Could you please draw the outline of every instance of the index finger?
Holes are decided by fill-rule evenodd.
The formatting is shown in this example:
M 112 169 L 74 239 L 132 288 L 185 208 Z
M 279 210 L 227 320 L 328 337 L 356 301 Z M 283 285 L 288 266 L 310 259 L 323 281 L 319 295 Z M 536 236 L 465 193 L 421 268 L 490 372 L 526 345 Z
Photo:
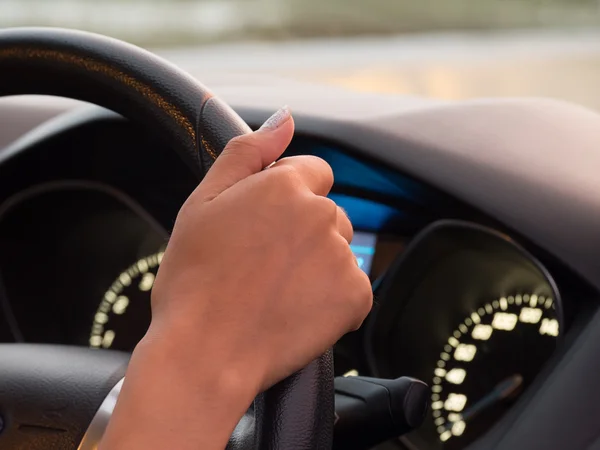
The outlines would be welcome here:
M 326 196 L 332 188 L 334 180 L 333 172 L 329 164 L 319 157 L 308 155 L 295 156 L 283 158 L 272 165 L 271 167 L 291 166 L 295 169 L 306 186 L 315 194 L 321 196 Z

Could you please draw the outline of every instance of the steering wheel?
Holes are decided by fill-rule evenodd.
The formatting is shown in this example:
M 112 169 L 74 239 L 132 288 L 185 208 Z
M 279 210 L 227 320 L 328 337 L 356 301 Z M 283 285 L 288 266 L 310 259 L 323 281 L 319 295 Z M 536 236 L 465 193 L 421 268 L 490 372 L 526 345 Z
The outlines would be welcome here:
M 132 45 L 103 36 L 71 30 L 36 28 L 20 28 L 0 31 L 0 95 L 41 94 L 67 97 L 94 103 L 120 113 L 160 137 L 179 154 L 201 180 L 231 138 L 250 132 L 248 125 L 228 106 L 192 77 L 155 55 Z M 62 346 L 19 344 L 1 344 L 0 349 L 0 447 L 7 449 L 26 448 L 30 450 L 95 449 L 110 417 L 128 361 L 128 354 L 111 351 Z M 330 351 L 305 368 L 258 396 L 249 412 L 241 419 L 227 447 L 235 450 L 300 449 L 330 449 L 332 445 L 334 409 L 333 370 L 332 356 Z

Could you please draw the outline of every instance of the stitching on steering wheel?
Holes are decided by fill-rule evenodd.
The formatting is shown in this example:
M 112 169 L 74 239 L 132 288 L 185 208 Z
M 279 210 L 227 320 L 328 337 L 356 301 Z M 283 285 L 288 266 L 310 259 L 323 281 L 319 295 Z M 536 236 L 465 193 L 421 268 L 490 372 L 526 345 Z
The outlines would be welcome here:
M 193 146 L 196 147 L 196 133 L 194 128 L 188 118 L 174 105 L 158 94 L 149 86 L 131 76 L 116 69 L 105 63 L 99 62 L 92 59 L 79 56 L 54 50 L 39 49 L 31 48 L 7 48 L 0 51 L 0 59 L 5 58 L 24 58 L 53 59 L 65 63 L 74 65 L 89 71 L 104 74 L 121 83 L 135 90 L 153 103 L 185 129 L 193 142 Z M 202 137 L 202 142 L 210 155 L 216 159 L 216 153 L 208 146 Z

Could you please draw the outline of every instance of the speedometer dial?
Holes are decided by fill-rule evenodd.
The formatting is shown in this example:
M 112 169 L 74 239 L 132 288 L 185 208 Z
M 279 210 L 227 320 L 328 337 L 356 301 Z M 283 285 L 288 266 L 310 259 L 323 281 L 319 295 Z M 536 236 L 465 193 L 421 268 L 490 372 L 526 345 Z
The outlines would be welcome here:
M 150 294 L 158 268 L 163 256 L 163 251 L 140 259 L 121 273 L 106 292 L 95 314 L 89 341 L 90 346 L 96 348 L 109 348 L 126 351 L 132 351 L 146 331 L 151 321 Z
M 552 298 L 526 294 L 500 298 L 479 308 L 463 320 L 448 338 L 437 362 L 432 381 L 431 410 L 439 438 L 445 449 L 458 449 L 463 448 L 485 432 L 504 414 L 519 395 L 533 379 L 554 350 L 556 337 L 560 333 Z

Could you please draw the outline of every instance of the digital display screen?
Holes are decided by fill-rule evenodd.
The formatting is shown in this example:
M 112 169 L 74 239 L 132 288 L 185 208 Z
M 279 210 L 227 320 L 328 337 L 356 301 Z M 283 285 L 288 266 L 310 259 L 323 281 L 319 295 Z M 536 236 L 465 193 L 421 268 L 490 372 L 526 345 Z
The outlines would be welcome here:
M 355 232 L 350 247 L 356 257 L 359 267 L 368 274 L 370 274 L 373 257 L 375 252 L 375 248 L 377 237 L 375 233 L 361 232 Z

